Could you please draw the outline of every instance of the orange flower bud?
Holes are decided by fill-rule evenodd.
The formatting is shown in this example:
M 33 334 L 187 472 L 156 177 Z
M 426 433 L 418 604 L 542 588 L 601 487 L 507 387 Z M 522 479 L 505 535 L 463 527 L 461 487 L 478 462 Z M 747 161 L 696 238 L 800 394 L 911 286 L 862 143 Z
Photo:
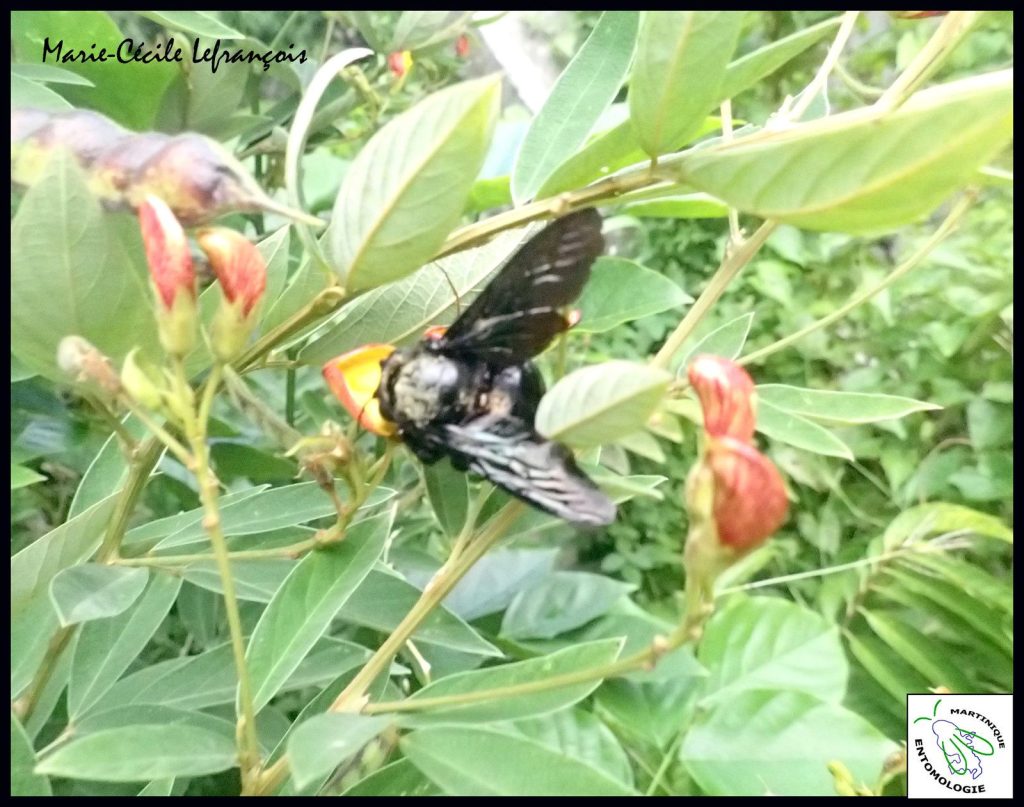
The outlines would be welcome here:
M 231 303 L 240 304 L 243 316 L 248 317 L 263 295 L 266 285 L 266 264 L 259 250 L 242 234 L 226 228 L 215 227 L 202 229 L 197 236 L 198 243 L 209 259 L 211 267 L 221 286 L 225 298 Z
M 255 323 L 254 309 L 262 298 L 266 284 L 266 264 L 258 249 L 244 236 L 232 230 L 218 227 L 201 230 L 197 236 L 197 241 L 209 259 L 211 267 L 219 282 L 224 297 L 212 326 L 211 345 L 217 358 L 222 361 L 229 361 L 244 347 Z
M 396 78 L 401 78 L 407 73 L 413 62 L 411 51 L 405 50 L 403 51 L 397 51 L 390 54 L 387 59 L 389 68 Z
M 140 228 L 150 274 L 157 297 L 157 320 L 161 344 L 169 354 L 185 356 L 194 346 L 197 320 L 196 311 L 196 277 L 185 233 L 175 215 L 162 199 L 149 194 L 139 207 Z
M 463 34 L 456 39 L 455 46 L 455 53 L 458 58 L 466 58 L 470 49 L 470 42 L 468 36 Z
M 748 373 L 733 361 L 716 356 L 704 354 L 693 360 L 688 371 L 689 379 L 700 400 L 704 415 L 704 424 L 706 432 L 713 437 L 731 437 L 748 444 L 753 438 L 756 422 L 756 394 L 754 384 Z
M 751 445 L 729 436 L 710 438 L 704 459 L 714 478 L 714 494 L 713 515 L 720 544 L 744 554 L 756 547 L 777 530 L 786 518 L 788 501 L 783 480 L 772 462 Z
M 346 409 L 363 428 L 382 436 L 392 436 L 396 430 L 396 426 L 380 414 L 379 401 L 375 396 L 381 380 L 381 364 L 395 349 L 389 344 L 369 344 L 332 359 L 323 366 L 322 373 L 331 390 Z
M 447 326 L 436 325 L 430 327 L 425 330 L 423 335 L 425 339 L 432 340 L 440 339 L 447 331 Z
M 183 228 L 168 206 L 158 197 L 149 195 L 139 207 L 139 217 L 143 241 L 150 272 L 159 299 L 166 311 L 170 310 L 179 294 L 186 294 L 196 299 L 196 279 L 188 244 Z

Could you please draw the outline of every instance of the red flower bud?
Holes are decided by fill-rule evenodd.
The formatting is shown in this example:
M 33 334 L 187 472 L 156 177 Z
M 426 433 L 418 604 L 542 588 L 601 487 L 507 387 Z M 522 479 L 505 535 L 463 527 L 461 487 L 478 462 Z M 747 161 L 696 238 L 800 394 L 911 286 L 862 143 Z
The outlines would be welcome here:
M 240 304 L 243 317 L 247 317 L 262 297 L 266 284 L 266 264 L 258 249 L 246 238 L 238 232 L 225 228 L 208 228 L 198 232 L 197 241 L 209 259 L 211 267 L 221 286 L 225 298 L 231 303 Z
M 196 278 L 187 240 L 181 225 L 167 204 L 158 197 L 149 194 L 139 206 L 139 217 L 142 237 L 152 282 L 157 295 L 157 320 L 160 341 L 166 351 L 172 355 L 185 356 L 193 348 L 196 331 Z
M 470 49 L 470 42 L 468 36 L 463 34 L 456 39 L 455 46 L 455 53 L 458 58 L 466 58 Z
M 731 436 L 709 439 L 705 461 L 714 478 L 714 494 L 713 515 L 720 544 L 742 553 L 749 551 L 757 546 L 778 529 L 786 518 L 788 501 L 783 481 L 774 464 L 754 447 Z
M 746 443 L 753 439 L 756 422 L 756 395 L 753 382 L 748 373 L 733 361 L 716 356 L 704 354 L 699 356 L 691 363 L 688 374 L 690 382 L 699 397 L 704 415 L 705 431 L 713 437 L 731 437 Z
M 149 195 L 138 208 L 143 243 L 151 276 L 159 298 L 165 310 L 170 310 L 179 294 L 186 293 L 194 300 L 196 296 L 196 278 L 186 236 L 181 225 L 169 207 L 158 197 Z
M 387 61 L 389 68 L 396 78 L 401 78 L 407 73 L 413 62 L 411 51 L 405 50 L 403 51 L 397 51 L 392 53 L 388 56 Z

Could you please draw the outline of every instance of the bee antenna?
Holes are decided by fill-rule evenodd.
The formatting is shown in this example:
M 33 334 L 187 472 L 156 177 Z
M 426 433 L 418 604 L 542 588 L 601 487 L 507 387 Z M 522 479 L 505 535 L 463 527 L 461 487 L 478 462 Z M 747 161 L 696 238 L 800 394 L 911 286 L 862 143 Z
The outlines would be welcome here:
M 456 318 L 461 315 L 461 298 L 456 288 L 452 282 L 448 274 L 440 264 L 435 264 L 444 277 L 453 295 L 456 308 Z

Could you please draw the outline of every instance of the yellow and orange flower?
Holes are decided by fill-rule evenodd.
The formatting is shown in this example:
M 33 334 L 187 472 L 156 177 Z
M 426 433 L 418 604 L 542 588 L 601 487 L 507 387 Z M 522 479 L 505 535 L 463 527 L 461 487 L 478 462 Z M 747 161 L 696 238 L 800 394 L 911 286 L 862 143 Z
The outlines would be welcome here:
M 397 427 L 382 416 L 376 393 L 381 380 L 381 364 L 395 350 L 393 346 L 386 344 L 369 344 L 329 360 L 322 368 L 323 375 L 330 389 L 344 407 L 363 428 L 382 436 L 393 436 Z

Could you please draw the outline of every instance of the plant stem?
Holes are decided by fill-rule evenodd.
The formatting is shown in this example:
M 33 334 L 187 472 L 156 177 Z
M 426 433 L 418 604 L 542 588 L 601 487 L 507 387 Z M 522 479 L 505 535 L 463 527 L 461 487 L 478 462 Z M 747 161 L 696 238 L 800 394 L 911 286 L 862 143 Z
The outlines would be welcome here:
M 240 715 L 238 730 L 239 759 L 243 783 L 260 767 L 259 746 L 256 733 L 254 701 L 245 656 L 244 640 L 235 588 L 226 541 L 222 528 L 218 504 L 218 483 L 211 469 L 206 436 L 209 414 L 222 372 L 221 364 L 217 363 L 212 369 L 203 391 L 197 418 L 188 417 L 185 423 L 195 462 L 195 472 L 204 513 L 203 525 L 209 535 L 221 582 L 235 666 L 239 684 L 239 698 Z M 183 364 L 179 359 L 175 363 L 177 378 L 187 386 Z
M 851 299 L 828 315 L 781 339 L 749 354 L 738 360 L 739 365 L 756 363 L 812 333 L 829 326 L 894 283 L 919 265 L 936 246 L 948 237 L 970 207 L 976 197 L 970 191 L 956 203 L 941 225 L 923 245 L 879 283 Z
M 62 654 L 78 625 L 71 625 L 58 629 L 52 636 L 39 666 L 24 695 L 12 704 L 12 709 L 15 715 L 24 723 L 31 715 L 38 704 L 39 699 L 56 668 Z
M 131 411 L 161 443 L 168 448 L 185 467 L 189 468 L 192 460 L 190 454 L 183 444 L 152 418 L 147 411 L 124 395 L 122 399 Z
M 97 556 L 98 561 L 102 563 L 114 562 L 118 555 L 127 524 L 152 471 L 162 453 L 161 442 L 152 437 L 139 444 L 133 455 L 128 472 L 128 476 L 122 489 Z
M 98 562 L 115 563 L 129 519 L 154 467 L 162 452 L 160 443 L 154 438 L 149 438 L 144 442 L 137 445 L 129 468 L 128 477 L 121 491 L 102 543 L 97 554 Z M 73 625 L 58 629 L 51 639 L 47 650 L 24 696 L 16 702 L 15 707 L 20 717 L 27 718 L 33 711 L 44 688 L 52 675 L 63 651 L 77 626 Z
M 853 31 L 859 12 L 855 11 L 846 11 L 836 36 L 825 58 L 811 82 L 807 86 L 801 93 L 798 101 L 791 109 L 783 113 L 781 118 L 786 121 L 799 121 L 815 98 L 825 86 L 829 76 L 837 63 L 841 53 Z
M 192 554 L 158 556 L 146 556 L 115 559 L 109 562 L 114 565 L 140 567 L 155 567 L 168 568 L 185 566 L 191 563 L 214 560 L 216 555 L 209 553 L 196 553 Z M 315 538 L 311 538 L 281 547 L 246 550 L 228 551 L 229 560 L 241 560 L 275 558 L 296 558 L 303 553 L 317 547 L 322 541 Z
M 700 634 L 700 630 L 711 611 L 700 602 L 696 607 L 690 608 L 677 628 L 667 637 L 658 637 L 647 647 L 627 657 L 607 664 L 528 682 L 489 689 L 437 697 L 368 704 L 361 710 L 366 714 L 418 711 L 444 707 L 462 706 L 482 702 L 522 696 L 592 681 L 621 676 L 631 672 L 652 669 L 662 657 L 688 643 L 696 641 Z
M 875 106 L 891 110 L 900 106 L 937 70 L 960 43 L 984 12 L 974 11 L 951 11 L 943 20 L 923 48 L 876 102 Z
M 740 242 L 733 251 L 728 251 L 719 267 L 698 299 L 691 307 L 684 318 L 663 345 L 651 362 L 654 367 L 668 368 L 672 357 L 692 334 L 694 330 L 735 277 L 757 252 L 777 226 L 777 221 L 769 220 L 763 223 L 750 237 Z
M 727 99 L 721 103 L 720 112 L 722 135 L 723 143 L 730 143 L 733 138 L 733 127 L 731 99 Z M 728 217 L 730 236 L 727 252 L 742 241 L 742 233 L 739 226 L 738 211 L 731 205 L 728 209 Z
M 333 703 L 329 711 L 359 711 L 365 704 L 365 692 L 377 677 L 388 669 L 394 656 L 473 565 L 493 546 L 520 515 L 524 506 L 518 502 L 510 502 L 492 518 L 458 556 L 451 556 L 424 589 L 418 601 Z M 250 792 L 255 795 L 269 794 L 278 788 L 288 774 L 288 758 L 284 756 L 264 771 Z
M 317 104 L 329 85 L 343 69 L 356 60 L 372 55 L 372 51 L 364 48 L 354 48 L 344 50 L 325 62 L 314 75 L 299 104 L 290 127 L 286 145 L 285 162 L 285 182 L 289 207 L 303 211 L 300 158 L 304 150 L 309 128 L 315 113 Z M 335 275 L 318 242 L 307 225 L 300 221 L 292 221 L 306 251 L 330 279 Z
M 435 259 L 482 244 L 504 230 L 516 228 L 537 220 L 564 215 L 574 210 L 590 206 L 597 202 L 614 198 L 626 192 L 653 184 L 661 179 L 652 174 L 649 163 L 645 163 L 637 169 L 611 177 L 579 190 L 564 193 L 530 203 L 458 229 L 443 244 Z
M 275 347 L 300 331 L 307 326 L 332 313 L 339 308 L 346 298 L 345 289 L 335 284 L 322 290 L 306 305 L 283 322 L 265 334 L 233 363 L 239 372 L 249 369 L 263 356 Z

